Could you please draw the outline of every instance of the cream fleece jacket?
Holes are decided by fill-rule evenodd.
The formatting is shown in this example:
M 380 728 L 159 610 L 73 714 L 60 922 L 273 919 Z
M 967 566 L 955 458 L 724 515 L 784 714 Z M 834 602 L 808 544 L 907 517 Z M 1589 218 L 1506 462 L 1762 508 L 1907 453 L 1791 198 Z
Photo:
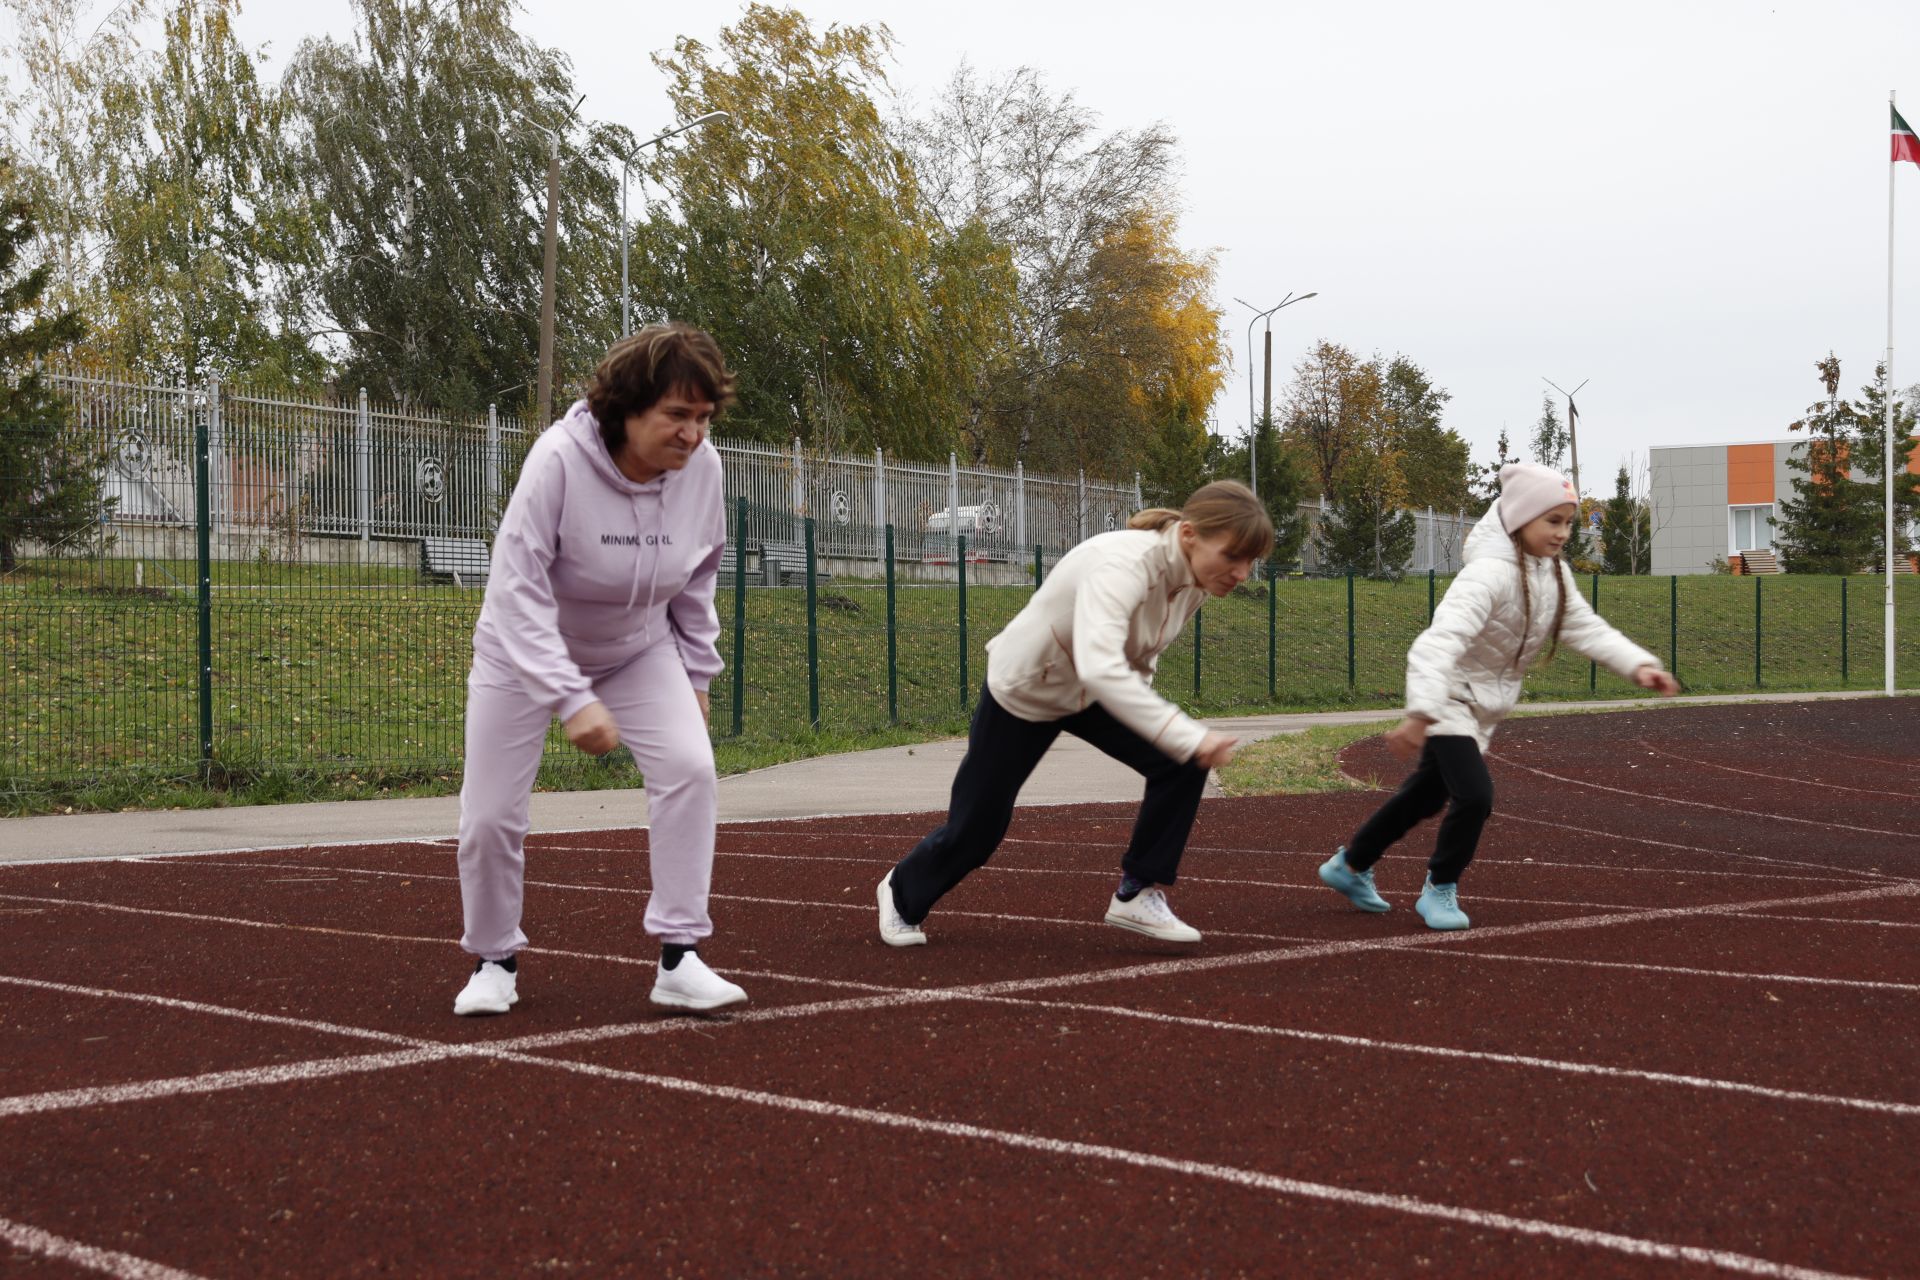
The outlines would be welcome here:
M 1521 696 L 1525 671 L 1548 640 L 1557 603 L 1553 559 L 1529 556 L 1522 568 L 1509 535 L 1504 531 L 1498 498 L 1467 538 L 1464 567 L 1438 606 L 1430 627 L 1414 641 L 1407 658 L 1406 711 L 1432 720 L 1429 734 L 1472 736 L 1484 752 L 1498 723 L 1510 713 Z M 1566 611 L 1559 639 L 1565 646 L 1627 679 L 1641 666 L 1661 667 L 1660 660 L 1599 617 L 1579 591 L 1571 567 L 1558 562 L 1566 587 Z M 1522 608 L 1521 573 L 1527 573 L 1531 620 Z
M 1098 535 L 1079 544 L 1062 558 L 1027 605 L 988 646 L 987 685 L 995 700 L 1019 718 L 1041 722 L 1064 718 L 1095 703 L 1176 761 L 1189 760 L 1207 733 L 1205 727 L 1159 696 L 1151 686 L 1158 659 L 1206 599 L 1179 546 L 1177 521 L 1160 531 L 1122 530 Z

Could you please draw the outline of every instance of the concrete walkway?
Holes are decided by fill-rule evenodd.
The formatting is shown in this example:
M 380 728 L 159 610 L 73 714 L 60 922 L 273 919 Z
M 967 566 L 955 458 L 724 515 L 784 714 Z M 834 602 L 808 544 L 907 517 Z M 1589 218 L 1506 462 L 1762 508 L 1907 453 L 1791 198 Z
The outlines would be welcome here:
M 458 797 L 442 797 L 0 819 L 0 863 L 453 837 L 458 829 Z M 737 822 L 829 815 L 926 812 L 944 809 L 965 741 L 949 740 L 809 759 L 721 779 L 719 793 L 720 820 Z M 1063 735 L 1020 795 L 1023 806 L 1135 800 L 1142 790 L 1137 775 L 1077 739 Z M 534 794 L 531 817 L 535 833 L 639 827 L 648 823 L 645 793 L 636 789 Z M 1387 721 L 1398 715 L 1390 708 L 1348 712 L 1208 718 L 1207 724 L 1247 742 L 1319 726 Z M 1528 704 L 1521 714 L 1590 710 L 1641 711 L 1680 705 L 1802 701 L 1878 697 L 1876 692 L 1702 696 L 1672 699 Z

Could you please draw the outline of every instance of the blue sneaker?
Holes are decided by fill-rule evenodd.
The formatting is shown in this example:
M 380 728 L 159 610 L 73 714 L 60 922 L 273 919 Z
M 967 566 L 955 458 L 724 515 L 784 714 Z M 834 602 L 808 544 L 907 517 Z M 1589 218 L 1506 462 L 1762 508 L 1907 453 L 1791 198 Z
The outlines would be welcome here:
M 1434 884 L 1429 877 L 1416 904 L 1416 910 L 1426 921 L 1430 928 L 1437 930 L 1463 930 L 1469 927 L 1469 918 L 1458 906 L 1457 884 Z
M 1330 859 L 1319 867 L 1318 874 L 1322 882 L 1348 898 L 1355 907 L 1363 911 L 1381 913 L 1390 910 L 1390 904 L 1376 892 L 1372 871 L 1355 872 L 1348 866 L 1343 845 Z

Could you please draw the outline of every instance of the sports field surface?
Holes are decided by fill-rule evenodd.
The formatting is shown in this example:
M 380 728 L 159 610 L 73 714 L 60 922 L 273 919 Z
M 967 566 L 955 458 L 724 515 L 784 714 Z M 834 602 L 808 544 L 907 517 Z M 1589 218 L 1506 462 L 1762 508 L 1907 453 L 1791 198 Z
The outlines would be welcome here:
M 1920 698 L 1513 720 L 1494 742 L 1495 814 L 1460 895 L 1474 928 L 1435 934 L 1412 911 L 1433 829 L 1422 828 L 1377 868 L 1391 914 L 1363 916 L 1316 882 L 1315 867 L 1382 798 L 1378 791 L 1206 802 L 1172 904 L 1206 939 L 1192 948 L 1160 944 L 1101 924 L 1132 806 L 1024 809 L 997 858 L 940 904 L 924 948 L 889 950 L 875 936 L 874 884 L 933 819 L 925 814 L 722 826 L 707 962 L 748 989 L 752 1002 L 731 1016 L 666 1016 L 646 1004 L 656 951 L 638 929 L 648 881 L 642 830 L 532 837 L 520 1003 L 504 1018 L 455 1019 L 450 1003 L 465 979 L 454 849 L 444 841 L 0 866 L 0 1272 L 15 1277 L 637 1275 L 1902 1276 L 1920 1269 Z M 1351 771 L 1400 775 L 1374 738 L 1347 749 Z

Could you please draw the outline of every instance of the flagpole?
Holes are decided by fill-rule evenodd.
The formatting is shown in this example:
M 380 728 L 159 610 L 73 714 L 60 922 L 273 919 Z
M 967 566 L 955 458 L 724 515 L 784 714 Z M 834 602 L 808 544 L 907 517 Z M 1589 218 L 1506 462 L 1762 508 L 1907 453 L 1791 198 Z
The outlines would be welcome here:
M 1894 498 L 1893 441 L 1896 416 L 1894 410 L 1896 399 L 1893 362 L 1894 352 L 1893 322 L 1894 314 L 1894 219 L 1896 158 L 1889 157 L 1889 217 L 1885 421 L 1885 487 L 1884 556 L 1885 584 L 1884 630 L 1884 674 L 1885 694 L 1892 695 L 1895 690 L 1895 657 Z M 1890 115 L 1897 114 L 1894 90 L 1889 90 Z

